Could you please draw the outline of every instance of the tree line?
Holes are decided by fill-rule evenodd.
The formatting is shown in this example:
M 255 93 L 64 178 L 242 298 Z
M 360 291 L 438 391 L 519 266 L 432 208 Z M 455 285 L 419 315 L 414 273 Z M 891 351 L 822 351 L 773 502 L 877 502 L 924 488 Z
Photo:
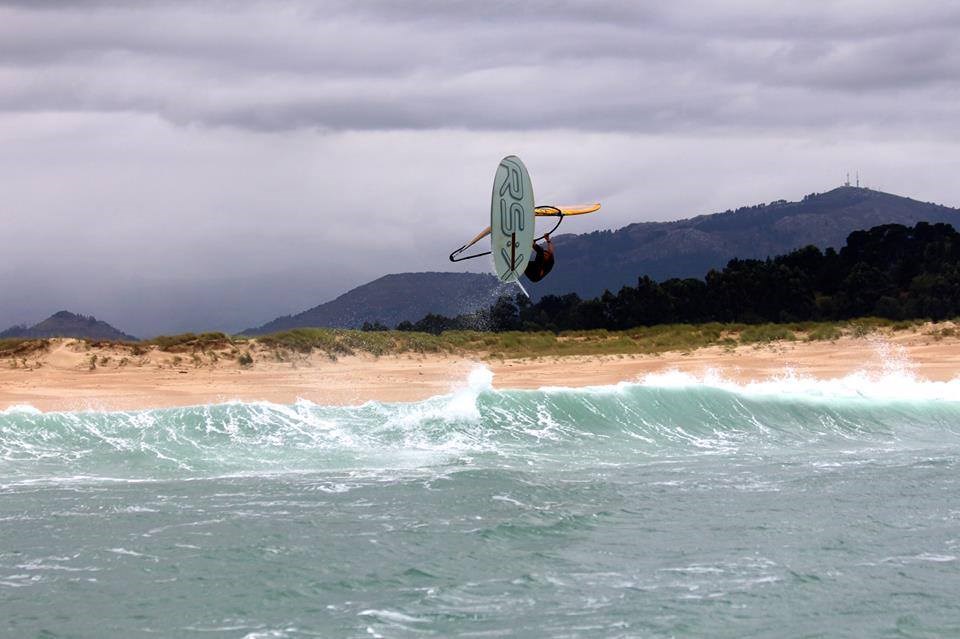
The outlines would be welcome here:
M 402 321 L 396 329 L 437 334 L 446 330 L 547 331 L 602 329 L 615 330 L 669 323 L 734 322 L 749 323 L 840 320 L 869 316 L 897 319 L 927 318 L 937 320 L 960 316 L 960 235 L 949 224 L 918 223 L 913 228 L 893 223 L 851 233 L 840 251 L 808 246 L 777 257 L 765 259 L 731 259 L 724 269 L 709 271 L 703 279 L 676 278 L 658 282 L 640 275 L 636 286 L 625 286 L 616 293 L 607 291 L 595 299 L 581 299 L 577 294 L 546 295 L 534 304 L 524 296 L 502 297 L 486 309 L 452 318 L 431 314 L 416 322 Z M 387 327 L 367 324 L 363 328 L 374 331 Z

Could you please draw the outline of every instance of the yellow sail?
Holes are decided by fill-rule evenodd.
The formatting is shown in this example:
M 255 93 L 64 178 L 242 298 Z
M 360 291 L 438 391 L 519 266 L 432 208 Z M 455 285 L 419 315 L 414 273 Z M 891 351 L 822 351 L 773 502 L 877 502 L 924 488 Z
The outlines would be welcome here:
M 593 212 L 601 208 L 600 202 L 591 204 L 573 205 L 561 205 L 555 206 L 551 205 L 535 206 L 535 216 L 555 216 L 564 215 L 564 216 L 585 214 Z

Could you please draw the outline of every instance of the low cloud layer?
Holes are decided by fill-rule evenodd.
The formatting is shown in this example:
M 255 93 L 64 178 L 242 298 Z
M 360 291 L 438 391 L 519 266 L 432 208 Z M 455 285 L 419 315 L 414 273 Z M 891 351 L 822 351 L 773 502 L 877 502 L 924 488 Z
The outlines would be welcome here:
M 0 7 L 0 61 L 3 65 L 0 110 L 15 111 L 131 112 L 155 115 L 177 125 L 229 126 L 256 131 L 417 129 L 518 130 L 560 129 L 633 132 L 816 129 L 854 124 L 923 130 L 932 120 L 954 130 L 953 106 L 958 90 L 960 9 L 948 3 L 905 6 L 901 3 L 841 2 L 829 5 L 681 2 L 662 8 L 605 3 L 361 3 L 298 3 L 294 2 L 120 3 L 58 2 Z
M 604 212 L 568 230 L 578 232 L 648 219 L 670 219 L 830 188 L 846 168 L 861 169 L 871 186 L 954 205 L 960 204 L 960 187 L 956 187 L 960 47 L 956 40 L 960 9 L 948 2 L 725 3 L 501 2 L 102 2 L 97 1 L 0 2 L 0 214 L 14 242 L 0 267 L 0 328 L 63 308 L 100 315 L 134 334 L 209 328 L 237 329 L 313 305 L 386 272 L 448 269 L 444 251 L 482 227 L 492 168 L 503 154 L 519 153 L 532 169 L 539 201 L 604 199 Z

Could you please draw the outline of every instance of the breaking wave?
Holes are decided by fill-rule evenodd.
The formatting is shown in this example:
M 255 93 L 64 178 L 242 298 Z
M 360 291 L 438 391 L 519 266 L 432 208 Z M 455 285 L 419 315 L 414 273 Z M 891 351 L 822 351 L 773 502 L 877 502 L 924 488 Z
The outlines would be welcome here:
M 376 470 L 491 463 L 501 466 L 608 464 L 697 455 L 738 453 L 772 455 L 873 448 L 936 448 L 960 444 L 960 380 L 928 383 L 899 370 L 876 377 L 861 374 L 825 381 L 788 376 L 751 384 L 737 384 L 716 376 L 695 377 L 678 373 L 651 375 L 631 383 L 575 389 L 494 390 L 490 370 L 477 368 L 460 391 L 414 403 L 370 403 L 347 407 L 322 406 L 304 400 L 288 406 L 263 402 L 222 404 L 131 412 L 42 412 L 23 405 L 0 411 L 0 482 L 74 478 L 109 478 L 157 480 L 247 474 L 363 469 Z

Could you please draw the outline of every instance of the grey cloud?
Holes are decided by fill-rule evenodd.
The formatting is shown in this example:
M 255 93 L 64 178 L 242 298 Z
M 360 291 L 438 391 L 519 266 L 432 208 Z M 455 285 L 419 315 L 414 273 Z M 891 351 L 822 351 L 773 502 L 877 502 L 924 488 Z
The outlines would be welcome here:
M 501 156 L 515 152 L 528 161 L 540 202 L 604 201 L 602 214 L 564 224 L 569 233 L 611 228 L 639 220 L 676 218 L 828 189 L 847 168 L 862 168 L 870 184 L 925 199 L 960 203 L 951 159 L 958 155 L 958 48 L 952 35 L 960 24 L 960 8 L 948 3 L 851 0 L 827 3 L 695 0 L 683 2 L 455 1 L 125 0 L 0 2 L 0 218 L 9 237 L 0 266 L 0 326 L 38 319 L 61 308 L 96 314 L 135 334 L 216 328 L 236 330 L 309 307 L 386 272 L 449 269 L 445 254 L 484 225 L 492 168 Z
M 601 131 L 666 131 L 801 128 L 831 123 L 820 105 L 828 99 L 867 118 L 900 90 L 913 90 L 925 116 L 948 122 L 954 106 L 941 97 L 942 86 L 956 87 L 960 51 L 947 27 L 960 21 L 960 12 L 947 5 L 905 11 L 884 3 L 873 5 L 872 21 L 855 19 L 867 6 L 849 2 L 818 11 L 791 3 L 772 11 L 766 3 L 735 3 L 720 10 L 710 3 L 680 3 L 661 8 L 625 3 L 345 3 L 156 3 L 140 6 L 62 2 L 38 11 L 9 7 L 0 25 L 0 57 L 8 70 L 0 73 L 0 110 L 128 111 L 154 114 L 174 123 L 236 127 L 270 131 L 316 128 L 322 130 L 361 130 L 454 128 L 517 130 L 571 128 Z M 865 120 L 866 125 L 917 124 L 910 110 Z M 844 126 L 848 119 L 835 107 L 832 125 Z
M 0 114 L 0 172 L 5 182 L 0 214 L 9 238 L 0 267 L 0 326 L 36 321 L 61 308 L 97 315 L 136 335 L 221 328 L 236 331 L 280 315 L 297 312 L 388 272 L 452 269 L 445 255 L 485 225 L 492 171 L 501 155 L 517 152 L 531 168 L 538 203 L 602 200 L 601 214 L 566 222 L 563 232 L 586 232 L 647 219 L 672 219 L 786 197 L 792 199 L 834 186 L 845 167 L 860 168 L 868 183 L 925 200 L 960 203 L 951 165 L 938 159 L 956 154 L 956 145 L 897 141 L 867 142 L 854 136 L 841 140 L 759 136 L 656 136 L 571 132 L 369 131 L 319 135 L 306 133 L 248 133 L 240 130 L 176 127 L 126 114 L 107 118 L 74 114 L 57 123 L 49 116 L 30 116 L 6 125 Z M 483 271 L 482 260 L 467 266 Z

